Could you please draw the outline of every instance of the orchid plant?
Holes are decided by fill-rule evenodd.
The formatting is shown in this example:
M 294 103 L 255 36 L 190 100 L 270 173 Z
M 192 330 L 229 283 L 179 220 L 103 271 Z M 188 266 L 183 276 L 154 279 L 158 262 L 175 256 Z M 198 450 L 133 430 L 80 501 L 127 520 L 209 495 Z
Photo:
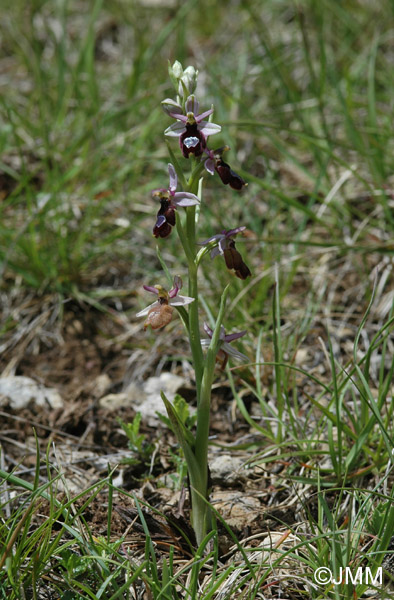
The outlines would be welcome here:
M 176 99 L 167 98 L 162 103 L 163 110 L 175 121 L 163 132 L 167 137 L 178 139 L 182 155 L 192 167 L 188 178 L 169 143 L 168 148 L 172 163 L 168 164 L 169 186 L 152 191 L 153 199 L 159 201 L 160 205 L 153 231 L 154 238 L 167 238 L 175 229 L 187 261 L 188 279 L 188 297 L 179 294 L 183 282 L 177 274 L 173 279 L 173 287 L 167 292 L 161 285 L 143 286 L 146 291 L 156 295 L 155 301 L 137 314 L 137 317 L 146 317 L 144 328 L 160 329 L 170 323 L 175 308 L 182 320 L 189 340 L 195 375 L 197 402 L 196 432 L 192 433 L 184 425 L 172 403 L 162 394 L 163 399 L 171 424 L 184 453 L 188 468 L 191 496 L 191 519 L 198 546 L 202 543 L 213 526 L 209 505 L 208 474 L 208 442 L 210 418 L 211 390 L 217 361 L 223 370 L 230 357 L 245 362 L 248 358 L 229 344 L 247 333 L 245 331 L 226 334 L 223 323 L 229 286 L 223 291 L 214 329 L 204 322 L 203 329 L 208 337 L 201 340 L 198 271 L 201 262 L 206 255 L 210 254 L 211 259 L 222 256 L 228 269 L 237 277 L 243 280 L 252 274 L 235 246 L 235 236 L 243 232 L 245 227 L 224 230 L 201 242 L 197 241 L 196 231 L 202 200 L 202 185 L 204 176 L 218 174 L 223 184 L 239 192 L 247 184 L 223 159 L 223 153 L 228 150 L 228 146 L 223 146 L 215 150 L 208 148 L 208 138 L 220 132 L 221 126 L 212 122 L 213 107 L 200 113 L 199 104 L 194 94 L 197 84 L 198 72 L 191 65 L 184 70 L 177 60 L 169 69 L 169 74 L 176 91 Z M 168 270 L 162 260 L 163 266 L 168 276 Z

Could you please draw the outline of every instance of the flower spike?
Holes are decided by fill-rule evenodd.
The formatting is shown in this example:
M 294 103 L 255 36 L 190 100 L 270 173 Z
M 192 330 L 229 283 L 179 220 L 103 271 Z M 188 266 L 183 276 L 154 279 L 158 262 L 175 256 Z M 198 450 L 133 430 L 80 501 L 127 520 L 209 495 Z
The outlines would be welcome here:
M 145 291 L 153 295 L 154 301 L 137 313 L 137 317 L 143 317 L 143 329 L 159 330 L 171 322 L 175 308 L 178 312 L 189 339 L 197 400 L 197 421 L 195 432 L 186 427 L 172 402 L 162 392 L 162 397 L 170 423 L 184 454 L 187 463 L 191 506 L 191 523 L 194 529 L 196 546 L 201 548 L 214 528 L 213 514 L 210 507 L 210 489 L 208 459 L 211 399 L 215 368 L 217 361 L 223 370 L 230 359 L 248 362 L 248 357 L 237 350 L 234 343 L 247 333 L 243 331 L 227 334 L 222 324 L 225 317 L 229 290 L 228 284 L 222 293 L 214 331 L 204 322 L 205 339 L 201 339 L 199 292 L 198 268 L 202 259 L 209 253 L 212 259 L 219 255 L 223 257 L 227 267 L 240 279 L 244 280 L 252 274 L 237 249 L 235 238 L 247 228 L 239 226 L 229 230 L 224 230 L 201 243 L 205 248 L 196 249 L 196 235 L 199 213 L 194 207 L 201 202 L 204 167 L 210 175 L 218 174 L 223 184 L 239 191 L 248 184 L 222 159 L 229 146 L 223 146 L 215 150 L 208 149 L 208 139 L 221 131 L 221 126 L 212 122 L 214 109 L 199 103 L 195 91 L 197 84 L 198 71 L 192 65 L 184 68 L 178 60 L 169 66 L 168 72 L 175 91 L 174 99 L 166 97 L 161 104 L 166 115 L 172 118 L 172 123 L 164 132 L 167 137 L 177 138 L 183 158 L 191 158 L 190 172 L 188 176 L 183 171 L 182 161 L 178 161 L 168 143 L 172 163 L 168 164 L 169 187 L 153 190 L 152 195 L 159 205 L 153 232 L 155 238 L 167 238 L 176 224 L 176 233 L 185 255 L 182 262 L 187 264 L 188 290 L 193 297 L 181 296 L 182 280 L 175 275 L 172 287 L 168 290 L 159 285 L 143 285 Z M 168 278 L 169 271 L 162 254 L 158 250 L 158 259 Z M 180 207 L 184 207 L 186 215 L 176 214 Z M 181 188 L 186 191 L 178 191 L 178 175 L 181 179 Z

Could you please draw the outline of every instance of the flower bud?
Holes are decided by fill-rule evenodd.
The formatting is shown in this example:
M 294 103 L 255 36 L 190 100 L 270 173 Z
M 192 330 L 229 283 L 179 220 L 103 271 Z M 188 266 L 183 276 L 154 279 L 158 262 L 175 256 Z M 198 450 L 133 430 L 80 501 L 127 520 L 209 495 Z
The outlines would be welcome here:
M 165 113 L 166 112 L 170 117 L 171 113 L 179 114 L 182 114 L 183 112 L 182 106 L 174 100 L 170 99 L 171 98 L 167 98 L 161 102 L 162 107 Z
M 177 60 L 176 60 L 171 68 L 170 67 L 172 75 L 177 79 L 181 78 L 184 72 L 181 63 Z
M 183 74 L 183 69 L 181 64 L 179 61 L 175 61 L 175 63 L 171 66 L 170 62 L 168 60 L 168 71 L 170 79 L 173 85 L 176 92 L 178 92 L 179 79 Z
M 198 70 L 197 70 L 192 66 L 188 66 L 184 71 L 182 76 L 181 78 L 185 85 L 188 91 L 188 94 L 192 94 L 195 90 L 197 85 Z
M 184 71 L 180 62 L 177 59 L 172 66 L 169 64 L 168 70 L 170 78 L 175 89 L 179 96 L 184 98 L 188 96 L 193 93 L 196 88 L 197 83 L 198 71 L 192 66 L 188 66 Z

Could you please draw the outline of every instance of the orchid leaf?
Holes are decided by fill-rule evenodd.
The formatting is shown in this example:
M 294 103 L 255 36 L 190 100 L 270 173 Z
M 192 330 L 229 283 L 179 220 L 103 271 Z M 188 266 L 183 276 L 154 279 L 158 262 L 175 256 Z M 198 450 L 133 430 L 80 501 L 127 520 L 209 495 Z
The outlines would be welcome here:
M 175 435 L 184 452 L 186 459 L 189 465 L 189 460 L 188 456 L 191 455 L 193 456 L 192 463 L 195 459 L 193 450 L 195 442 L 194 438 L 190 431 L 186 428 L 172 403 L 168 400 L 164 392 L 161 392 L 161 396 L 163 401 Z

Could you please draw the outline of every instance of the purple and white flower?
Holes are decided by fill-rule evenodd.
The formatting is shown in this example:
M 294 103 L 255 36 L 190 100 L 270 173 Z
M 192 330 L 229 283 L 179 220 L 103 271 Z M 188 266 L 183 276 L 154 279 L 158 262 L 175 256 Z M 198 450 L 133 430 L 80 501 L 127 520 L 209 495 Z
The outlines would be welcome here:
M 178 121 L 167 128 L 164 133 L 170 137 L 178 137 L 181 149 L 184 156 L 188 158 L 191 153 L 197 157 L 202 155 L 206 147 L 206 139 L 209 135 L 213 135 L 221 131 L 221 127 L 217 124 L 206 121 L 206 118 L 214 112 L 212 108 L 198 115 L 199 104 L 193 95 L 188 97 L 185 106 L 186 115 L 180 112 L 172 112 L 168 114 Z
M 175 209 L 180 206 L 185 207 L 196 205 L 201 203 L 197 196 L 191 193 L 182 191 L 176 192 L 178 181 L 175 169 L 173 165 L 169 162 L 168 166 L 169 178 L 169 189 L 162 188 L 154 190 L 152 193 L 153 198 L 159 198 L 161 206 L 157 214 L 157 220 L 153 230 L 153 236 L 164 238 L 170 235 L 172 228 L 175 224 Z
M 210 237 L 202 242 L 199 242 L 199 245 L 207 245 L 216 242 L 215 247 L 211 250 L 210 255 L 212 260 L 219 255 L 223 256 L 225 260 L 227 268 L 235 271 L 235 275 L 241 279 L 245 279 L 252 274 L 243 260 L 241 254 L 236 250 L 234 238 L 237 234 L 245 230 L 246 226 L 241 226 L 230 230 L 224 230 L 220 233 Z
M 222 369 L 226 366 L 229 356 L 231 356 L 236 359 L 244 361 L 249 361 L 248 357 L 237 350 L 230 345 L 231 342 L 245 335 L 247 332 L 246 330 L 226 335 L 224 327 L 220 326 L 219 344 L 217 358 L 221 363 Z M 203 327 L 209 339 L 202 339 L 201 343 L 203 347 L 209 347 L 213 335 L 213 331 L 206 322 Z
M 229 184 L 232 189 L 239 191 L 247 184 L 242 177 L 232 170 L 229 164 L 223 161 L 222 153 L 230 149 L 228 146 L 224 146 L 216 150 L 211 150 L 206 147 L 204 151 L 207 157 L 204 161 L 204 166 L 209 174 L 213 175 L 216 169 L 216 171 L 225 185 Z
M 165 326 L 170 322 L 172 317 L 173 307 L 187 305 L 194 301 L 194 298 L 180 295 L 178 293 L 182 286 L 182 281 L 179 276 L 175 276 L 173 287 L 168 293 L 161 285 L 151 286 L 144 285 L 143 288 L 147 291 L 157 295 L 157 300 L 140 311 L 136 315 L 136 317 L 142 317 L 147 316 L 144 326 L 145 330 L 149 325 L 154 329 L 158 329 Z

